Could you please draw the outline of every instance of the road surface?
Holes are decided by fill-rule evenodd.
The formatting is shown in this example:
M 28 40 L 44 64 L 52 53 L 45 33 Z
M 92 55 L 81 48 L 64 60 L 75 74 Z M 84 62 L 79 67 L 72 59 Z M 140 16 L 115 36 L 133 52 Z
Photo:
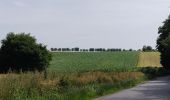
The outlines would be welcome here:
M 148 82 L 144 84 L 142 84 L 130 89 L 124 90 L 120 92 L 110 95 L 101 97 L 94 100 L 170 100 L 170 76 L 165 76 L 167 77 L 160 77 L 154 80 Z

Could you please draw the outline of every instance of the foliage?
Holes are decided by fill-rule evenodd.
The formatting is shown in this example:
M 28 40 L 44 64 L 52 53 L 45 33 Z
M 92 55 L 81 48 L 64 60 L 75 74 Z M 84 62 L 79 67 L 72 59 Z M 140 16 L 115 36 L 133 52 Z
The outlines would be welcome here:
M 147 52 L 154 51 L 151 46 L 143 46 L 142 51 Z
M 48 66 L 51 59 L 51 55 L 46 48 L 47 47 L 41 44 L 37 44 L 36 41 L 37 40 L 33 37 L 29 35 L 31 34 L 19 33 L 20 34 L 8 33 L 6 39 L 2 40 L 2 44 L 0 52 L 0 71 L 6 71 L 10 70 L 19 72 L 20 71 L 34 71 L 36 70 L 41 71 L 45 69 Z
M 146 77 L 150 79 L 158 76 L 162 76 L 169 75 L 169 71 L 167 70 L 163 67 L 141 67 L 137 69 L 142 72 L 146 75 L 148 76 Z
M 158 30 L 159 36 L 157 40 L 157 48 L 158 50 L 161 54 L 161 63 L 166 69 L 170 69 L 170 61 L 169 63 L 170 59 L 170 15 L 164 22 L 163 26 L 159 27 L 159 32 Z

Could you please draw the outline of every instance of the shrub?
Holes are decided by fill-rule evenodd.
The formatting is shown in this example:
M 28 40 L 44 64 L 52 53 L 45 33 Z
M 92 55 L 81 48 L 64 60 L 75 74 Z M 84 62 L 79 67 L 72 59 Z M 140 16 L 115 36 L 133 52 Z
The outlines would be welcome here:
M 142 67 L 138 69 L 140 70 L 138 71 L 140 71 L 147 75 L 148 78 L 153 78 L 157 76 L 164 76 L 169 74 L 169 71 L 167 70 L 163 67 Z
M 36 43 L 36 39 L 33 37 L 29 35 L 31 34 L 19 33 L 20 34 L 8 33 L 6 39 L 2 40 L 2 45 L 0 51 L 0 70 L 1 72 L 5 72 L 9 70 L 20 72 L 18 71 L 34 71 L 36 70 L 41 71 L 45 70 L 48 66 L 51 59 L 51 55 L 44 45 Z

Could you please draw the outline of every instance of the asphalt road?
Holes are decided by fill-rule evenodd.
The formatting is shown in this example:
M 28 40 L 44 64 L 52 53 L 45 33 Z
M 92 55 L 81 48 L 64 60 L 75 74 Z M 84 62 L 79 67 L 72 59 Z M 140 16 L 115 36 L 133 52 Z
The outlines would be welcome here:
M 160 77 L 154 80 L 148 82 L 144 84 L 142 84 L 130 89 L 124 90 L 120 92 L 110 95 L 109 95 L 95 99 L 96 100 L 170 100 L 170 76 L 165 76 L 167 77 Z

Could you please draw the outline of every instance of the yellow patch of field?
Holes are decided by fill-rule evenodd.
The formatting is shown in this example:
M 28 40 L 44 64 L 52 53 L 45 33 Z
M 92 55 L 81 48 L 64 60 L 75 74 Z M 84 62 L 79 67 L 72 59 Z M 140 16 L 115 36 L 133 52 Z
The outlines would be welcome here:
M 138 63 L 137 66 L 140 67 L 162 67 L 162 65 L 160 63 L 160 53 L 158 52 L 141 52 L 139 55 Z

